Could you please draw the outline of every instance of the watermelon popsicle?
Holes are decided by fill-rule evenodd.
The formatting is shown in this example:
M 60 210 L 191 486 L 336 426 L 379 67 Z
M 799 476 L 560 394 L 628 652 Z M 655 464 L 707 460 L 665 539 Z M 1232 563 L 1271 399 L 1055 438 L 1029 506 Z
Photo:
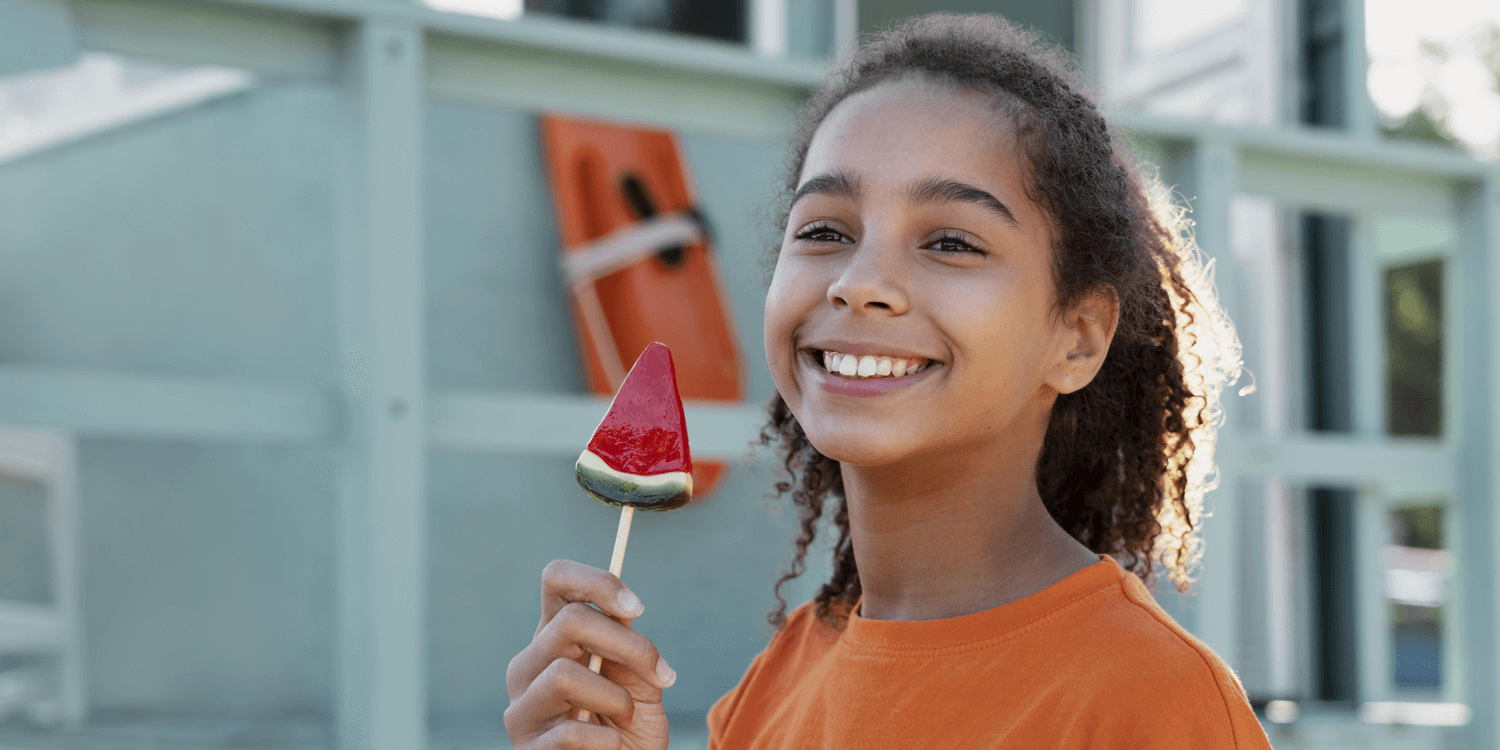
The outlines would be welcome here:
M 692 497 L 692 465 L 682 404 L 669 349 L 660 343 L 651 343 L 637 359 L 618 390 L 607 413 L 575 465 L 577 482 L 592 499 L 622 509 L 609 570 L 614 576 L 620 576 L 634 510 L 665 511 L 683 507 Z M 589 666 L 596 674 L 602 667 L 602 656 L 593 654 Z M 580 720 L 589 721 L 589 711 L 580 711 Z
M 682 403 L 678 393 L 670 350 L 660 343 L 652 343 L 643 351 L 630 370 L 576 466 L 576 478 L 587 494 L 601 503 L 630 510 L 666 511 L 684 506 L 692 497 L 692 465 Z

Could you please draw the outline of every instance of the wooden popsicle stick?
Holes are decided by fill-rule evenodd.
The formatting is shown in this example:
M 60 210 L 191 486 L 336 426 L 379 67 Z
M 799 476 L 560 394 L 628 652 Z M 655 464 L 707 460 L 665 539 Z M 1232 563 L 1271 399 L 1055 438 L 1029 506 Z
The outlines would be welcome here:
M 633 517 L 634 507 L 627 505 L 622 507 L 620 519 L 609 568 L 609 572 L 617 577 L 621 574 L 626 547 Z M 601 672 L 603 657 L 598 654 L 591 654 L 589 669 L 595 673 Z M 591 717 L 591 711 L 579 709 L 579 721 L 589 722 Z

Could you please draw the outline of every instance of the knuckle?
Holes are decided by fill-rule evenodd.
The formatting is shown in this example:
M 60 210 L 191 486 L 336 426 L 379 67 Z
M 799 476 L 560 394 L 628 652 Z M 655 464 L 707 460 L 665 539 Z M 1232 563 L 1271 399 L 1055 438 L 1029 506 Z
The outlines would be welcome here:
M 587 605 L 579 602 L 570 602 L 561 608 L 554 620 L 563 631 L 572 634 L 576 634 L 594 610 Z
M 637 633 L 634 646 L 637 658 L 639 658 L 644 665 L 654 669 L 656 663 L 660 657 L 658 650 L 652 641 L 644 636 Z
M 528 661 L 527 657 L 531 647 L 512 657 L 507 666 L 505 677 L 507 689 L 512 697 L 519 696 L 527 687 L 525 680 L 525 666 Z
M 555 559 L 547 564 L 544 568 L 542 574 L 544 585 L 549 587 L 557 582 L 565 573 L 571 562 L 565 559 Z
M 518 653 L 509 660 L 505 674 L 507 683 L 511 683 L 518 675 L 520 667 L 520 663 L 525 652 Z
M 586 735 L 586 730 L 585 725 L 581 722 L 568 722 L 562 729 L 560 740 L 565 747 L 583 747 Z
M 634 700 L 627 689 L 615 683 L 610 683 L 613 687 L 614 703 L 613 712 L 620 715 L 633 714 L 634 710 Z
M 571 667 L 577 666 L 576 662 L 560 658 L 554 660 L 546 667 L 538 678 L 537 682 L 545 681 L 544 687 L 548 693 L 570 693 L 576 682 L 575 676 L 572 672 Z

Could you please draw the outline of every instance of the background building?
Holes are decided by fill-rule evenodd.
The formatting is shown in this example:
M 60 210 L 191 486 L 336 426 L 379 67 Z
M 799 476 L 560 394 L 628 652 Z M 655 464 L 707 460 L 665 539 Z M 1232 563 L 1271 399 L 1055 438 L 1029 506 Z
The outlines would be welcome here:
M 615 517 L 580 497 L 570 466 L 603 409 L 584 392 L 556 258 L 557 237 L 535 126 L 539 111 L 558 111 L 676 128 L 729 281 L 749 392 L 743 409 L 689 407 L 695 454 L 735 461 L 730 481 L 711 501 L 637 524 L 625 574 L 651 610 L 641 622 L 681 675 L 668 697 L 681 746 L 702 745 L 701 716 L 766 642 L 772 583 L 791 552 L 791 515 L 765 499 L 776 466 L 751 446 L 772 387 L 759 346 L 766 259 L 779 227 L 767 226 L 797 105 L 855 34 L 928 10 L 997 12 L 1035 27 L 1077 53 L 1142 154 L 1192 207 L 1199 241 L 1215 261 L 1221 294 L 1238 322 L 1256 391 L 1230 400 L 1198 592 L 1163 602 L 1237 669 L 1279 748 L 1500 748 L 1500 360 L 1500 180 L 1483 66 L 1500 67 L 1482 9 L 1437 2 L 1417 21 L 1375 0 L 1080 0 L 1076 2 L 834 0 L 0 0 L 0 524 L 0 747 L 491 748 L 503 743 L 504 667 L 535 630 L 537 575 L 553 557 L 606 563 Z M 792 596 L 805 599 L 824 571 L 815 565 Z

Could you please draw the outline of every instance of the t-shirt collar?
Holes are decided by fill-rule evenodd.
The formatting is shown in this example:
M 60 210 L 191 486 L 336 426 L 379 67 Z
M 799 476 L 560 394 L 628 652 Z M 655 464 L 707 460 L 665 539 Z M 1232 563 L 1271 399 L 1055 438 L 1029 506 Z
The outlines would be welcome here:
M 1117 583 L 1128 573 L 1111 557 L 1100 554 L 1100 562 L 1089 566 L 1036 593 L 998 607 L 962 616 L 923 621 L 872 620 L 859 616 L 862 597 L 851 610 L 840 640 L 843 644 L 857 649 L 891 652 L 918 652 L 978 645 L 985 641 L 998 639 L 1041 620 L 1070 604 Z

